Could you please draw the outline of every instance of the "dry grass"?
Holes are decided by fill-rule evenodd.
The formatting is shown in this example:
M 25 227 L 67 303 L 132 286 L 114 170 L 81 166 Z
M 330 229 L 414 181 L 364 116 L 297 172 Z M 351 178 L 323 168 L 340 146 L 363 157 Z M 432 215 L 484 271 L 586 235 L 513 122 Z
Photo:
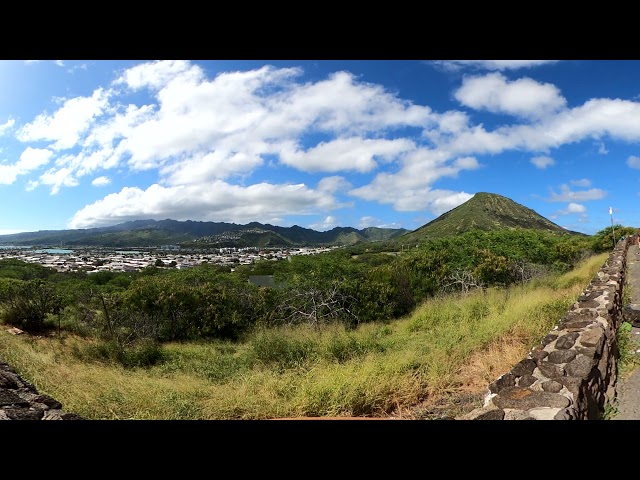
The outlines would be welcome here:
M 502 290 L 479 291 L 464 297 L 437 298 L 427 302 L 406 318 L 387 324 L 366 324 L 352 332 L 338 326 L 330 326 L 318 332 L 303 327 L 271 332 L 257 332 L 248 342 L 235 344 L 220 342 L 168 345 L 163 348 L 168 358 L 163 364 L 147 369 L 127 369 L 111 365 L 78 360 L 72 353 L 88 341 L 71 336 L 38 338 L 0 332 L 0 358 L 13 366 L 40 391 L 60 400 L 65 410 L 93 419 L 239 419 L 360 417 L 373 418 L 436 418 L 442 416 L 456 416 L 480 405 L 488 384 L 510 369 L 547 333 L 569 307 L 606 259 L 605 254 L 591 259 L 568 277 Z

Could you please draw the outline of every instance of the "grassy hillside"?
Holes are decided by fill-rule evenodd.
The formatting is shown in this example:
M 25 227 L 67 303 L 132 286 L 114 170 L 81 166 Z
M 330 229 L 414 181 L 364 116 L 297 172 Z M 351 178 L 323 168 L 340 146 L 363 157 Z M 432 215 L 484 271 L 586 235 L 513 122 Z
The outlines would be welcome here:
M 578 235 L 583 235 L 578 233 L 569 231 L 543 217 L 534 211 L 504 196 L 483 192 L 479 192 L 466 202 L 443 214 L 437 218 L 414 231 L 397 237 L 396 242 L 406 244 L 421 243 L 427 240 L 457 235 L 475 229 L 486 230 L 495 230 L 519 228 L 549 231 L 564 234 L 570 233 Z
M 95 360 L 88 353 L 98 348 L 92 340 L 64 333 L 47 336 L 12 335 L 0 328 L 0 356 L 43 393 L 60 400 L 65 410 L 90 419 L 262 419 L 290 417 L 326 417 L 345 416 L 426 419 L 459 414 L 478 406 L 489 382 L 512 368 L 560 319 L 602 265 L 608 252 L 588 260 L 575 270 L 561 276 L 549 277 L 507 290 L 495 289 L 459 297 L 438 297 L 423 303 L 410 315 L 397 321 L 366 324 L 355 330 L 330 325 L 320 329 L 305 326 L 268 330 L 258 330 L 241 342 L 221 341 L 169 344 L 163 347 L 163 361 L 153 367 L 128 369 Z

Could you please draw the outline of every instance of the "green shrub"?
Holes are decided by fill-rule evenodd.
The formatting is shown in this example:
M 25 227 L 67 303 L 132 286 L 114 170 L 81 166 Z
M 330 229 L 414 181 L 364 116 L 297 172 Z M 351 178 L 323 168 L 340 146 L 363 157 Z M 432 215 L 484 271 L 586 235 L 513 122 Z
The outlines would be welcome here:
M 146 339 L 124 348 L 115 341 L 111 340 L 107 341 L 103 341 L 80 348 L 74 347 L 73 352 L 76 357 L 85 360 L 91 360 L 103 362 L 119 364 L 126 368 L 141 367 L 149 367 L 161 363 L 164 359 L 164 355 L 160 344 L 151 340 Z
M 306 361 L 317 357 L 317 344 L 312 340 L 301 340 L 294 338 L 290 338 L 285 335 L 279 329 L 272 331 L 262 331 L 254 335 L 251 342 L 252 355 L 255 360 L 268 366 L 275 366 L 280 370 L 301 367 Z

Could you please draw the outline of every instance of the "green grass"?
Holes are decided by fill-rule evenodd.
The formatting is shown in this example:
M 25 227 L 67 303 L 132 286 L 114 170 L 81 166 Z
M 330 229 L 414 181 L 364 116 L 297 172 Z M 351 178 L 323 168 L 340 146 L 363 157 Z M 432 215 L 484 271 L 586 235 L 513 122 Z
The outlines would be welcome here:
M 421 305 L 410 315 L 394 322 L 365 324 L 352 331 L 333 324 L 320 330 L 303 327 L 256 331 L 241 343 L 219 341 L 163 345 L 162 362 L 150 368 L 125 368 L 80 358 L 76 353 L 88 347 L 89 340 L 67 334 L 49 337 L 14 336 L 0 329 L 0 358 L 13 366 L 42 393 L 47 393 L 61 402 L 64 409 L 90 419 L 261 419 L 291 417 L 363 416 L 380 417 L 415 411 L 420 404 L 469 390 L 484 392 L 487 384 L 509 369 L 558 322 L 608 257 L 606 253 L 590 259 L 579 268 L 561 277 L 550 277 L 506 290 L 494 289 L 474 292 L 466 296 L 434 298 Z

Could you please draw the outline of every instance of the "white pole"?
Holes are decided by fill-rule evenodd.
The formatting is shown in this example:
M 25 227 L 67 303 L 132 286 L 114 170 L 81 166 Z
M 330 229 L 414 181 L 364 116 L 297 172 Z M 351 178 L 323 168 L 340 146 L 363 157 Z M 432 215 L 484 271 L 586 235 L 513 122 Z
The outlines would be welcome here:
M 613 238 L 613 247 L 615 250 L 615 243 L 616 245 L 615 236 L 615 230 L 613 225 L 612 208 L 613 207 L 609 207 L 609 213 L 611 217 L 611 222 Z

